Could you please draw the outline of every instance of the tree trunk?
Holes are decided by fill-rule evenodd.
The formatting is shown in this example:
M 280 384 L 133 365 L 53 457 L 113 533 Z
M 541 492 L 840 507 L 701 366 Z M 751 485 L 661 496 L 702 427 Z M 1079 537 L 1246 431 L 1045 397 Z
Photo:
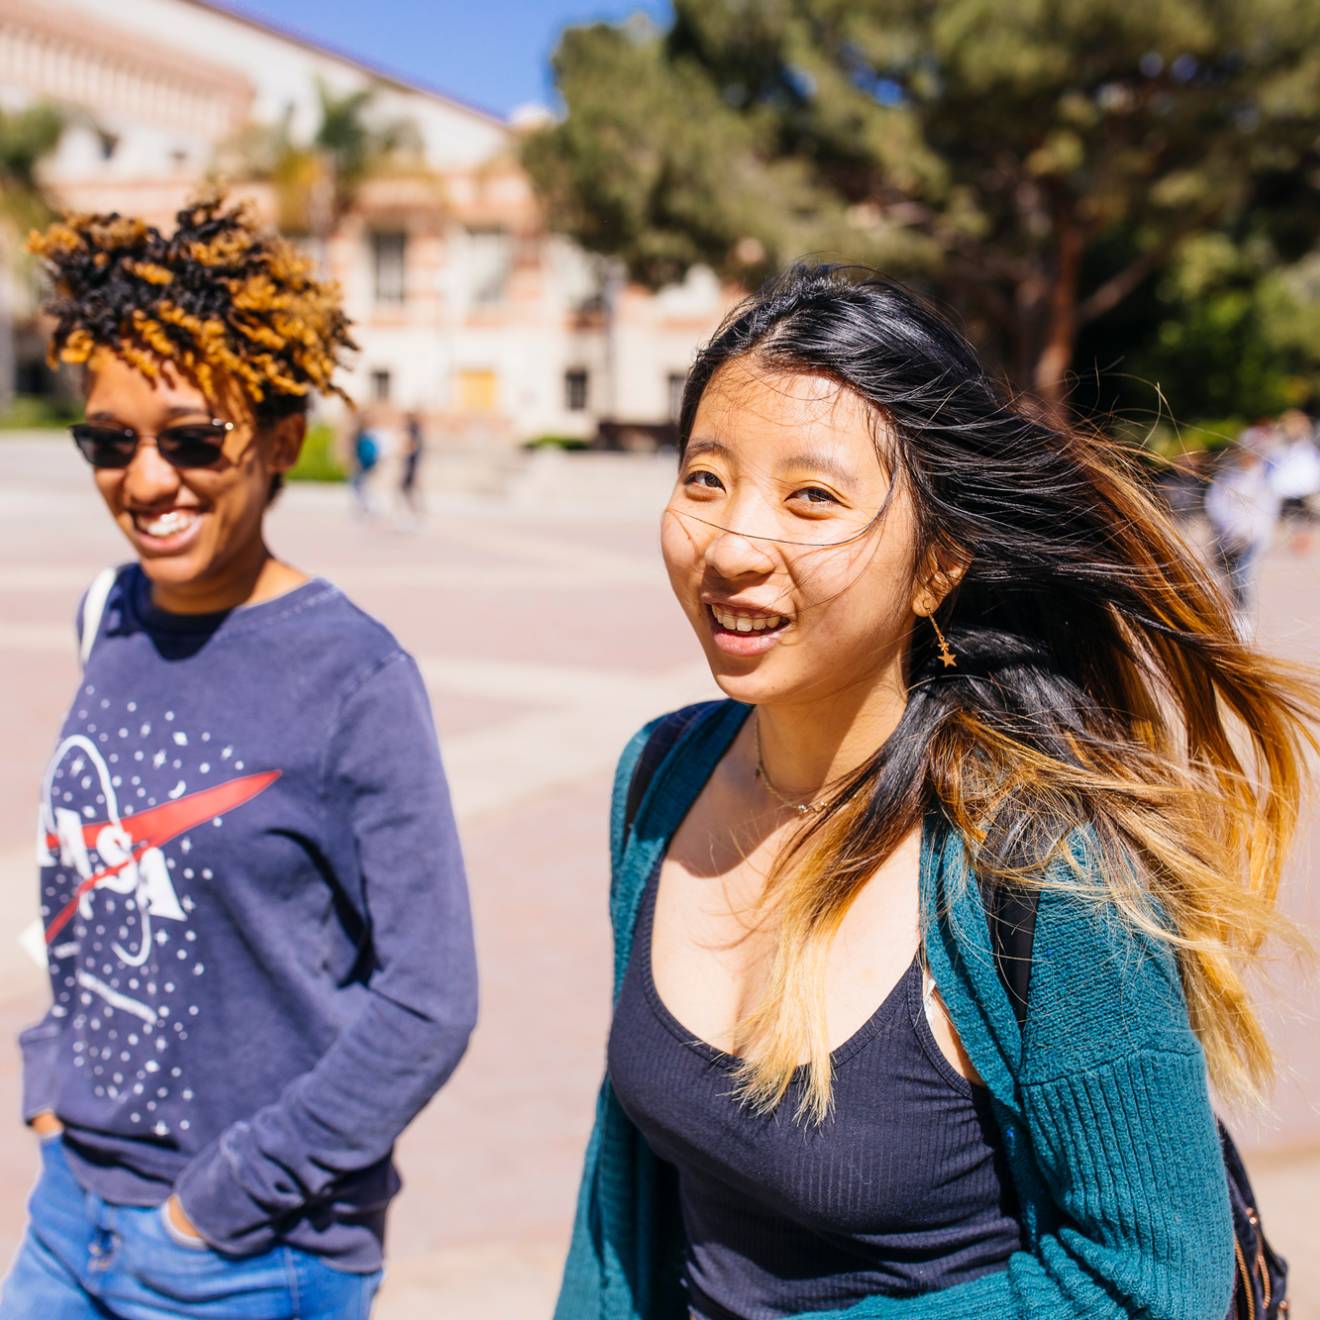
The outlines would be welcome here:
M 1068 416 L 1065 385 L 1067 372 L 1072 360 L 1078 327 L 1078 296 L 1082 243 L 1071 199 L 1062 195 L 1057 198 L 1054 210 L 1055 242 L 1055 263 L 1047 303 L 1045 340 L 1035 363 L 1033 383 L 1036 393 L 1050 418 L 1057 424 L 1066 424 Z
M 602 286 L 603 332 L 603 361 L 605 376 L 604 404 L 603 415 L 598 415 L 597 424 L 602 420 L 618 421 L 620 416 L 619 311 L 627 280 L 623 263 L 616 259 L 607 259 Z

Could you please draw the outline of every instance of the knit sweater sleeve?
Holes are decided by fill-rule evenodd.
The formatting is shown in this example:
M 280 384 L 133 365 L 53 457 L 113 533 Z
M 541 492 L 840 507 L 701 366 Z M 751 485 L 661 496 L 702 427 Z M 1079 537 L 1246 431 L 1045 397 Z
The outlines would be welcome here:
M 449 1077 L 465 1050 L 477 1010 L 475 955 L 466 881 L 450 801 L 424 686 L 413 661 L 396 651 L 347 694 L 333 725 L 325 764 L 326 800 L 345 815 L 352 835 L 370 926 L 369 968 L 356 1015 L 345 1020 L 334 1042 L 311 1070 L 292 1081 L 278 1098 L 223 1131 L 188 1164 L 174 1187 L 186 1213 L 209 1244 L 234 1255 L 254 1254 L 278 1243 L 283 1223 L 332 1196 L 339 1184 L 387 1157 L 397 1137 Z
M 1050 895 L 1041 901 L 1027 1028 L 1022 1041 L 1018 1093 L 1031 1156 L 1045 1184 L 1059 1223 L 1042 1237 L 1034 1267 L 1018 1266 L 1016 1279 L 1046 1296 L 1057 1288 L 1059 1315 L 1122 1315 L 1219 1320 L 1228 1310 L 1234 1269 L 1232 1228 L 1224 1166 L 1202 1050 L 1191 1028 L 1175 955 L 1165 942 L 1131 929 L 1104 908 L 1064 895 Z
M 1009 1263 L 1018 1314 L 1051 1314 L 1062 1316 L 1139 1316 L 1173 1320 L 1217 1320 L 1228 1312 L 1233 1274 L 1232 1232 L 1223 1162 L 1207 1091 L 1205 1065 L 1199 1047 L 1191 1040 L 1185 1049 L 1146 1046 L 1088 1071 L 1024 1086 L 1023 1101 L 1033 1153 L 1060 1213 L 1059 1227 L 1042 1238 L 1037 1257 Z

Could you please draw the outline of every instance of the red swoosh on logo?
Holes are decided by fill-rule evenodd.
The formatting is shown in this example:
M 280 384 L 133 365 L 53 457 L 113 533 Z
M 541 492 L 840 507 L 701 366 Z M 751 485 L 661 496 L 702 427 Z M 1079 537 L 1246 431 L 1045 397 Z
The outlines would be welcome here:
M 134 858 L 150 847 L 159 847 L 209 819 L 220 817 L 256 797 L 280 777 L 281 771 L 275 770 L 240 777 L 159 805 L 122 820 L 122 827 L 133 841 L 131 850 Z M 50 944 L 72 917 L 82 896 L 104 880 L 118 874 L 129 863 L 125 861 L 92 875 L 81 883 L 70 900 L 46 928 L 46 942 Z M 101 821 L 83 825 L 83 838 L 87 847 L 94 848 L 97 836 L 111 822 Z M 58 835 L 47 833 L 46 846 L 50 850 L 59 844 Z

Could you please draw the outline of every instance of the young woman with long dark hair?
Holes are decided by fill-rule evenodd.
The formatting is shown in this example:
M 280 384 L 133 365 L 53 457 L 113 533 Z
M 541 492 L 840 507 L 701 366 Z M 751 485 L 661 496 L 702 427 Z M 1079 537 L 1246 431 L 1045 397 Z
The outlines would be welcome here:
M 1235 1283 L 1229 1188 L 1209 1090 L 1253 1094 L 1268 1081 L 1271 1057 L 1243 981 L 1265 935 L 1284 927 L 1274 910 L 1316 705 L 1306 680 L 1241 645 L 1224 601 L 1113 443 L 1051 426 L 1001 394 L 950 325 L 903 290 L 867 273 L 801 267 L 735 312 L 696 360 L 683 399 L 679 479 L 663 518 L 663 550 L 672 585 L 729 700 L 666 716 L 634 738 L 618 769 L 612 823 L 616 995 L 607 1066 L 558 1313 L 559 1320 L 810 1317 L 1154 1317 L 1223 1320 Z M 1029 980 L 1009 968 L 1001 924 L 1028 938 Z
M 54 281 L 52 355 L 86 368 L 86 418 L 72 436 L 136 562 L 98 579 L 78 611 L 84 671 L 44 778 L 38 830 L 41 905 L 54 1001 L 44 1020 L 22 1036 L 24 1117 L 42 1139 L 42 1164 L 26 1234 L 0 1300 L 4 1320 L 258 1316 L 273 1320 L 344 1320 L 368 1315 L 381 1275 L 386 1210 L 400 1183 L 390 1159 L 397 1135 L 447 1078 L 464 1051 L 476 1012 L 475 965 L 464 872 L 425 690 L 415 664 L 388 632 L 333 587 L 271 554 L 264 533 L 268 505 L 299 452 L 313 391 L 334 391 L 333 375 L 351 341 L 337 291 L 246 211 L 213 198 L 181 211 L 173 234 L 121 215 L 72 216 L 33 240 Z

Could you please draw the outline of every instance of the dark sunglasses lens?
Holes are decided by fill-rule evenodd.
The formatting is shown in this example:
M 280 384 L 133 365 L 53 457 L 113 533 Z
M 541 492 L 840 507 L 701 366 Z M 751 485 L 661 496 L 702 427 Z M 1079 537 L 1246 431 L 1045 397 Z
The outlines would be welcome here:
M 190 425 L 170 428 L 160 433 L 157 439 L 157 444 L 161 454 L 168 462 L 180 467 L 205 467 L 214 465 L 221 456 L 226 427 L 221 426 Z
M 76 445 L 88 463 L 97 468 L 125 468 L 131 461 L 137 445 L 136 435 L 122 430 L 86 424 L 79 424 L 70 428 Z

